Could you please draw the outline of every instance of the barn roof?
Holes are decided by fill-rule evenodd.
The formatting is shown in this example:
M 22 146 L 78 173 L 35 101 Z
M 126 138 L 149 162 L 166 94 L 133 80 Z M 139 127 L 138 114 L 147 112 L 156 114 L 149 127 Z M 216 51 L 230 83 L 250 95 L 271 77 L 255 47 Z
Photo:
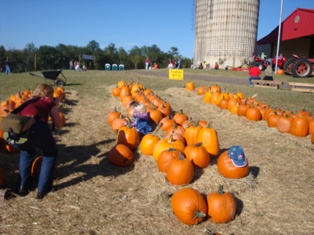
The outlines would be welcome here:
M 314 36 L 314 28 L 312 25 L 314 21 L 314 9 L 298 8 L 284 20 L 281 25 L 281 41 L 283 41 L 304 37 L 309 37 Z M 278 27 L 279 29 L 278 25 L 271 33 L 259 40 L 257 42 L 258 45 L 270 44 L 276 42 L 278 39 Z

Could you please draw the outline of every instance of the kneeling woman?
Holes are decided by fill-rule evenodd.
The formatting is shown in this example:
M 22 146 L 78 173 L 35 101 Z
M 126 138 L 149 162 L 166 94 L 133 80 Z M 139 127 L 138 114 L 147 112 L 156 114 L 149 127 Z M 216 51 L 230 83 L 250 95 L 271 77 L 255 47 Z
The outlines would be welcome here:
M 20 145 L 20 160 L 19 164 L 20 180 L 21 180 L 20 185 L 19 193 L 21 196 L 25 196 L 31 188 L 32 183 L 31 170 L 32 163 L 34 158 L 36 149 L 41 150 L 43 155 L 39 178 L 38 181 L 38 188 L 37 199 L 41 199 L 53 189 L 53 179 L 58 153 L 57 145 L 53 137 L 52 132 L 48 124 L 48 118 L 50 116 L 55 127 L 60 128 L 62 124 L 62 121 L 59 115 L 59 112 L 57 108 L 59 104 L 59 99 L 54 99 L 53 94 L 54 91 L 52 87 L 46 84 L 41 84 L 36 87 L 33 96 L 36 97 L 41 97 L 27 106 L 19 113 L 24 116 L 31 116 L 35 118 L 36 122 L 30 127 L 27 141 L 24 144 Z

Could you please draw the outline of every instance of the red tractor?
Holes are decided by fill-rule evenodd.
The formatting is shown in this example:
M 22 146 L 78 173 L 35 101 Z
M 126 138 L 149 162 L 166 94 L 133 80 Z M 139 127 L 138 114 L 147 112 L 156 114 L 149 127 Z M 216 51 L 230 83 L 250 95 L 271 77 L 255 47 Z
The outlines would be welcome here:
M 283 69 L 286 75 L 292 75 L 296 77 L 307 77 L 311 76 L 312 72 L 314 68 L 314 60 L 313 58 L 311 59 L 303 57 L 301 58 L 298 56 L 294 54 L 293 54 L 291 58 L 287 59 L 283 66 Z
M 267 62 L 271 64 L 274 70 L 276 63 L 276 59 L 277 58 L 272 58 L 266 59 L 264 60 L 258 57 L 256 57 L 254 61 L 254 65 L 258 66 L 261 69 L 259 70 L 264 70 L 267 66 Z M 283 68 L 284 63 L 286 62 L 286 58 L 282 57 L 283 58 L 278 58 L 277 60 L 278 60 L 277 64 L 278 68 Z

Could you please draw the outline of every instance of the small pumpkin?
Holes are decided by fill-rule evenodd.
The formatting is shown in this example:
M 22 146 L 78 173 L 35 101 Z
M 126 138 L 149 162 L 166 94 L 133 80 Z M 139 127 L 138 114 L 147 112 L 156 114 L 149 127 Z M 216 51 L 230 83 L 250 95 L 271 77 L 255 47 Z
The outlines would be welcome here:
M 179 125 L 182 125 L 183 122 L 187 120 L 188 120 L 188 116 L 184 113 L 182 109 L 181 108 L 180 112 L 177 112 L 173 117 L 174 122 Z
M 224 151 L 219 157 L 217 161 L 217 166 L 218 172 L 222 175 L 227 178 L 232 178 L 234 179 L 239 178 L 243 178 L 247 176 L 249 172 L 249 167 L 248 162 L 244 154 L 243 150 L 241 146 L 233 146 L 228 150 Z
M 107 123 L 111 126 L 113 121 L 117 118 L 119 118 L 121 116 L 121 112 L 117 111 L 116 107 L 114 110 L 114 111 L 109 112 L 107 116 Z
M 198 191 L 196 189 L 190 188 L 182 188 L 184 189 L 180 189 L 174 193 L 171 199 L 171 206 L 174 213 L 179 220 L 183 223 L 189 225 L 193 225 L 197 224 L 201 222 L 206 218 L 207 210 L 207 206 L 206 201 L 202 194 Z
M 220 186 L 218 191 L 217 192 L 213 192 L 207 195 L 207 198 L 208 212 L 207 212 L 209 220 L 216 223 L 225 223 L 231 221 L 235 217 L 237 206 L 236 201 L 234 195 L 228 192 L 224 192 L 223 190 L 223 186 Z
M 284 70 L 282 69 L 278 69 L 276 73 L 279 75 L 283 75 L 284 74 Z
M 120 166 L 123 167 L 131 165 L 133 162 L 133 153 L 129 147 L 125 145 L 121 144 L 118 144 L 113 147 L 110 150 L 108 154 L 108 159 L 110 163 L 116 166 Z
M 194 91 L 195 89 L 195 87 L 194 82 L 190 81 L 191 82 L 187 82 L 185 85 L 186 90 L 190 91 Z

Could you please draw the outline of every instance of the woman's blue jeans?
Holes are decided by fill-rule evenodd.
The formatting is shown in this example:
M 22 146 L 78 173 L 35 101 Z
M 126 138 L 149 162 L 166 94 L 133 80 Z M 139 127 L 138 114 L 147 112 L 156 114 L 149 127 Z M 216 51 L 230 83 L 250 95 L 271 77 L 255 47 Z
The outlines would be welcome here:
M 43 155 L 39 178 L 38 181 L 38 193 L 47 193 L 52 190 L 53 184 L 54 171 L 57 159 L 58 151 L 57 146 L 53 137 L 51 130 L 47 124 L 40 121 L 37 121 L 30 129 L 28 139 L 26 143 L 20 146 L 20 160 L 19 164 L 20 178 L 21 179 L 20 186 L 26 189 L 30 187 L 32 181 L 31 170 L 32 163 L 36 152 L 36 148 L 40 149 Z

